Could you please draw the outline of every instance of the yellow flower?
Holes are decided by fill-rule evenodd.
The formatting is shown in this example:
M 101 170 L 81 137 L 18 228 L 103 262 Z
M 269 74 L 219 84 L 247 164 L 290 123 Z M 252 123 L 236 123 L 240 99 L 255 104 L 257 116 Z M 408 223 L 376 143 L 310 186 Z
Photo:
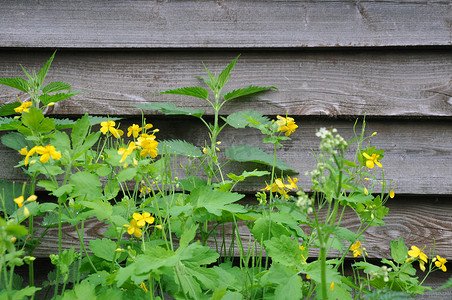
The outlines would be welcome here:
M 61 158 L 61 153 L 57 151 L 56 151 L 55 147 L 51 145 L 46 145 L 48 146 L 39 146 L 36 148 L 36 152 L 41 155 L 40 161 L 43 163 L 46 163 L 50 158 L 51 157 L 55 160 L 57 160 Z
M 447 262 L 448 261 L 444 258 L 441 258 L 438 254 L 437 256 L 437 260 L 435 262 L 436 267 L 441 268 L 442 271 L 445 272 L 447 271 L 447 269 L 445 265 Z
M 331 291 L 334 290 L 334 282 L 332 282 L 330 286 L 330 289 Z
M 101 126 L 100 131 L 104 134 L 105 134 L 109 131 L 113 134 L 114 134 L 116 130 L 115 127 L 115 122 L 113 121 L 103 121 L 105 122 L 101 122 Z
M 368 188 L 364 188 L 364 193 L 366 196 L 370 194 L 369 193 L 367 189 Z
M 153 128 L 153 124 L 145 124 L 144 129 L 147 130 Z
M 38 146 L 34 146 L 30 151 L 26 152 L 25 153 L 26 149 L 27 148 L 23 148 L 20 150 L 20 154 L 27 156 L 25 158 L 25 159 L 24 163 L 26 167 L 28 165 L 29 157 L 30 157 L 35 153 L 37 148 L 38 148 Z
M 148 291 L 144 282 L 143 281 L 140 285 L 140 286 L 145 292 L 146 294 Z
M 361 247 L 361 243 L 358 239 L 350 248 L 350 252 L 351 251 L 353 252 L 353 256 L 356 257 L 360 255 L 362 255 L 363 250 L 359 247 Z
M 408 255 L 414 258 L 420 257 L 419 258 L 426 263 L 428 262 L 428 258 L 426 254 L 422 252 L 419 248 L 413 245 L 412 247 L 411 245 L 411 250 L 408 251 Z
M 140 142 L 140 146 L 143 148 L 140 153 L 141 156 L 144 157 L 150 154 L 151 158 L 155 158 L 158 154 L 158 148 L 157 150 L 158 142 L 154 139 L 146 138 L 148 139 L 145 139 Z
M 395 196 L 395 194 L 393 190 L 391 190 L 389 194 L 389 196 L 392 200 Z
M 15 112 L 20 113 L 25 112 L 29 112 L 29 107 L 33 106 L 32 105 L 32 102 L 30 101 L 26 102 L 23 102 L 19 107 L 15 108 L 14 109 Z
M 208 149 L 204 147 L 203 150 L 202 148 L 203 153 L 207 155 L 208 154 L 207 150 Z
M 379 161 L 378 163 L 378 158 L 381 156 L 376 154 L 375 153 L 371 156 L 364 152 L 363 155 L 366 159 L 366 166 L 370 169 L 372 169 L 373 168 L 375 164 L 381 168 L 382 166 L 382 165 Z
M 119 161 L 120 163 L 124 162 L 128 155 L 131 155 L 133 151 L 136 147 L 135 143 L 133 142 L 131 142 L 126 150 L 126 148 L 121 148 L 118 150 L 118 154 L 123 155 L 120 161 Z
M 137 226 L 141 228 L 145 226 L 147 224 L 145 223 L 152 224 L 153 224 L 155 219 L 155 218 L 150 215 L 150 213 L 146 212 L 142 213 L 144 214 L 136 213 L 134 213 L 132 217 L 136 220 L 137 224 Z
M 142 236 L 142 232 L 140 228 L 137 224 L 137 221 L 134 219 L 133 218 L 130 222 L 130 225 L 126 224 L 125 223 L 124 227 L 128 228 L 127 231 L 130 235 L 134 235 L 138 238 Z
M 424 262 L 420 260 L 419 263 L 419 267 L 424 273 L 426 269 L 425 267 L 425 263 Z
M 304 246 L 300 245 L 299 244 L 299 248 L 302 252 L 303 251 L 306 249 Z M 302 253 L 301 256 L 304 262 L 306 262 L 306 259 Z
M 21 155 L 26 156 L 28 153 L 27 147 L 23 147 L 25 148 L 22 148 L 19 152 Z
M 142 128 L 138 126 L 140 125 L 134 124 L 132 126 L 128 127 L 128 131 L 127 136 L 130 137 L 133 133 L 133 137 L 136 138 L 137 138 L 139 134 L 142 129 Z
M 121 130 L 119 129 L 114 129 L 112 133 L 114 137 L 118 139 L 119 138 L 125 133 Z
M 289 189 L 297 189 L 298 191 L 298 185 L 297 187 L 296 182 L 298 182 L 298 178 L 293 178 L 293 179 L 289 176 L 288 175 L 288 180 L 289 184 L 284 186 Z
M 22 196 L 20 196 L 18 197 L 13 200 L 19 207 L 23 207 L 24 197 Z
M 280 126 L 278 129 L 279 131 L 284 132 L 286 136 L 288 136 L 295 131 L 298 127 L 295 123 L 293 118 L 289 117 L 284 118 L 284 117 L 278 115 L 277 117 L 278 121 L 275 123 Z

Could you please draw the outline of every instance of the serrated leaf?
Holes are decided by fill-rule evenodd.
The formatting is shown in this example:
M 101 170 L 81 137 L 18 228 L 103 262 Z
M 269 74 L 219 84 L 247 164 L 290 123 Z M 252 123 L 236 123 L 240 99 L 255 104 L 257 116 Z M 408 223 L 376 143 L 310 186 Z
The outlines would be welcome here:
M 38 109 L 34 107 L 30 107 L 29 112 L 23 112 L 22 115 L 22 123 L 30 129 L 36 131 L 40 133 L 45 133 L 49 132 L 55 128 L 54 123 L 54 119 L 44 117 L 43 113 Z
M 230 73 L 234 67 L 236 63 L 236 62 L 240 56 L 239 54 L 223 71 L 219 74 L 217 84 L 217 91 L 219 91 L 225 86 L 228 81 L 230 77 Z
M 158 94 L 164 94 L 183 95 L 190 96 L 198 98 L 205 100 L 208 100 L 209 92 L 205 89 L 201 87 L 182 87 L 184 88 L 179 88 L 165 91 L 161 92 L 158 92 Z
M 75 121 L 71 120 L 67 118 L 63 119 L 60 119 L 54 118 L 55 129 L 60 130 L 71 128 L 73 128 Z
M 24 92 L 28 93 L 29 89 L 29 85 L 27 81 L 22 78 L 18 77 L 14 78 L 0 78 L 0 84 L 1 84 L 15 88 Z
M 303 282 L 301 278 L 298 274 L 291 276 L 288 280 L 278 286 L 275 290 L 275 299 L 282 300 L 302 299 L 303 294 L 302 291 L 303 286 Z
M 46 94 L 59 91 L 67 90 L 71 90 L 71 85 L 67 83 L 60 81 L 54 81 L 56 82 L 52 82 L 42 88 L 42 92 L 45 94 Z
M 276 262 L 286 266 L 291 266 L 303 263 L 301 248 L 300 250 L 298 242 L 299 241 L 293 240 L 290 236 L 284 235 L 272 237 L 270 240 L 265 240 L 264 243 L 265 249 L 267 253 L 272 259 L 273 262 Z
M 87 207 L 92 209 L 94 212 L 99 221 L 110 218 L 113 212 L 113 208 L 111 204 L 107 201 L 99 200 L 95 200 L 97 201 L 80 201 L 79 203 Z
M 94 255 L 98 257 L 111 262 L 112 261 L 115 254 L 116 247 L 116 243 L 113 241 L 109 239 L 103 238 L 104 239 L 99 239 L 91 240 L 90 242 L 89 249 L 92 251 Z
M 264 87 L 254 86 L 251 85 L 244 88 L 239 89 L 228 92 L 222 94 L 223 98 L 227 101 L 233 99 L 241 97 L 248 96 L 264 91 L 268 90 L 273 89 L 277 90 L 277 88 L 273 86 L 268 87 Z
M 195 238 L 197 230 L 199 225 L 193 225 L 188 229 L 184 230 L 184 231 L 180 239 L 179 246 L 180 251 L 186 248 L 193 239 Z
M 45 94 L 39 96 L 39 100 L 45 105 L 47 105 L 52 102 L 55 103 L 81 93 L 81 91 L 72 92 L 71 90 L 71 92 L 63 93 L 59 93 L 51 95 Z
M 43 83 L 47 74 L 51 64 L 53 61 L 56 51 L 55 51 L 49 59 L 44 65 L 39 72 L 38 72 L 36 77 L 38 86 L 41 86 Z
M 98 176 L 89 172 L 85 171 L 81 171 L 74 174 L 69 178 L 69 183 L 74 185 L 74 189 L 70 196 L 75 197 L 81 197 L 79 196 L 85 197 L 88 199 L 97 199 L 102 197 L 102 190 L 101 188 L 102 184 L 100 181 Z
M 9 103 L 5 104 L 0 107 L 0 116 L 7 116 L 16 114 L 15 110 L 13 110 L 21 105 L 21 103 L 19 102 L 15 102 L 13 103 Z
M 187 247 L 180 253 L 180 257 L 181 261 L 185 264 L 189 263 L 198 266 L 213 263 L 218 259 L 219 255 L 216 251 L 212 250 L 207 246 L 202 246 L 199 242 L 193 243 Z
M 159 153 L 164 153 L 174 155 L 182 155 L 184 156 L 197 158 L 202 156 L 202 153 L 200 149 L 194 145 L 185 141 L 177 140 L 169 140 L 167 141 L 163 141 L 158 145 Z
M 120 171 L 116 176 L 116 179 L 120 182 L 131 180 L 134 178 L 137 173 L 137 169 L 135 168 L 130 167 Z
M 85 114 L 82 118 L 78 119 L 75 124 L 71 133 L 71 136 L 72 148 L 75 149 L 81 146 L 83 143 L 87 134 L 88 134 L 89 126 L 90 126 L 89 121 L 88 114 Z
M 13 118 L 5 117 L 0 117 L 0 131 L 13 130 L 17 130 L 21 127 L 22 123 L 22 122 Z
M 228 116 L 225 120 L 229 125 L 235 128 L 244 128 L 247 126 L 256 127 L 256 125 L 270 125 L 271 123 L 269 118 L 256 111 L 252 110 L 245 111 L 240 111 L 232 114 Z
M 253 235 L 255 240 L 259 242 L 269 240 L 273 237 L 290 236 L 289 232 L 284 226 L 277 222 L 273 220 L 269 220 L 267 216 L 263 218 L 260 218 L 254 222 L 251 232 Z
M 261 149 L 257 147 L 246 145 L 239 146 L 234 146 L 227 148 L 225 152 L 226 156 L 232 160 L 242 162 L 251 162 L 263 164 L 269 166 L 273 166 L 274 157 L 266 153 Z M 293 168 L 278 159 L 276 159 L 275 163 L 275 167 L 281 170 L 290 172 L 297 173 Z
M 402 264 L 405 262 L 407 255 L 408 251 L 402 238 L 400 237 L 398 241 L 391 240 L 391 255 L 395 262 Z
M 195 109 L 180 107 L 175 106 L 172 102 L 155 102 L 153 103 L 149 103 L 142 105 L 134 105 L 135 107 L 143 109 L 156 110 L 162 111 L 165 115 L 183 115 L 194 116 L 199 118 L 204 114 L 204 110 L 202 109 Z

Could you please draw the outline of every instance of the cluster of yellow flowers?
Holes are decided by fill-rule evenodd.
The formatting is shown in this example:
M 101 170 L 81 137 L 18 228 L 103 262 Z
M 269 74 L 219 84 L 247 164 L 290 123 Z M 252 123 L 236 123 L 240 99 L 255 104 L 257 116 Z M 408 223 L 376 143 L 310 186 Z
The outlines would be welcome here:
M 364 248 L 361 248 L 361 243 L 358 239 L 350 248 L 349 250 L 352 252 L 353 252 L 353 257 L 355 257 L 355 258 L 363 254 Z
M 278 121 L 276 121 L 276 124 L 280 126 L 278 129 L 280 131 L 284 133 L 285 133 L 286 136 L 288 136 L 294 132 L 298 127 L 295 123 L 294 119 L 290 117 L 283 117 L 279 115 L 277 117 Z
M 419 258 L 419 266 L 422 271 L 425 271 L 425 265 L 428 261 L 428 256 L 424 253 L 417 247 L 413 245 L 412 247 L 411 245 L 411 250 L 408 251 L 408 255 L 412 258 L 417 259 L 415 258 Z M 438 254 L 435 259 L 434 257 L 433 259 L 436 267 L 441 269 L 444 272 L 448 271 L 445 265 L 448 261 L 444 258 L 441 258 Z
M 127 232 L 131 235 L 135 235 L 139 239 L 142 235 L 142 229 L 146 224 L 153 224 L 155 220 L 156 219 L 147 212 L 142 213 L 144 214 L 136 213 L 132 214 L 132 220 L 130 221 L 130 225 L 128 224 L 122 225 L 127 228 Z M 161 225 L 157 225 L 156 228 L 161 229 Z
M 29 151 L 28 152 L 27 147 L 22 148 L 19 152 L 20 154 L 25 156 L 25 166 L 27 166 L 29 162 L 29 158 L 34 154 L 37 153 L 41 155 L 40 161 L 45 164 L 50 158 L 51 157 L 55 160 L 59 160 L 61 157 L 61 153 L 57 151 L 55 147 L 51 145 L 46 145 L 48 146 L 35 146 Z
M 32 106 L 32 102 L 30 101 L 26 101 L 28 102 L 24 102 L 18 107 L 14 108 L 14 111 L 18 113 L 27 112 L 29 112 L 29 108 Z
M 260 190 L 269 190 L 272 192 L 277 192 L 281 195 L 287 199 L 289 199 L 287 192 L 294 189 L 298 190 L 298 186 L 296 184 L 298 181 L 297 177 L 292 179 L 289 175 L 288 180 L 289 184 L 284 184 L 281 178 L 277 178 L 272 185 L 268 185 L 264 188 Z

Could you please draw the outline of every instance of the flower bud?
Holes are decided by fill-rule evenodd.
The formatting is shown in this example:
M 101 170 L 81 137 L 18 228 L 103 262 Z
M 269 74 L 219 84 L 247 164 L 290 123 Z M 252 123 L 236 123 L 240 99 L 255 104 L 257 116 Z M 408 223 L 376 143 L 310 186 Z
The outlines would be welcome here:
M 11 237 L 11 242 L 14 243 L 18 240 L 17 239 L 16 237 Z
M 377 132 L 373 132 L 371 136 L 372 137 L 377 135 Z
M 33 202 L 37 200 L 37 196 L 36 195 L 32 195 L 28 197 L 26 201 L 27 202 Z
M 49 107 L 56 105 L 55 104 L 55 102 L 51 102 L 46 105 Z
M 24 216 L 27 217 L 31 214 L 30 213 L 27 207 L 24 207 Z

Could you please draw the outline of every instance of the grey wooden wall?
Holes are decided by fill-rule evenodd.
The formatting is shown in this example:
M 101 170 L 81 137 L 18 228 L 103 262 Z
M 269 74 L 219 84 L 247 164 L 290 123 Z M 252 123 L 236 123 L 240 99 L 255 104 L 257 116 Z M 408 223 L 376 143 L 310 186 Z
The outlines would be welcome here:
M 378 131 L 373 144 L 387 150 L 383 162 L 386 177 L 394 180 L 396 196 L 391 202 L 386 227 L 372 229 L 366 236 L 369 255 L 374 258 L 389 256 L 389 240 L 403 237 L 408 245 L 431 248 L 435 239 L 437 253 L 452 260 L 452 110 L 452 5 L 449 0 L 385 1 L 255 1 L 251 0 L 187 1 L 84 1 L 12 1 L 4 0 L 0 7 L 0 77 L 23 76 L 19 63 L 29 69 L 38 70 L 54 50 L 58 51 L 49 75 L 49 80 L 62 80 L 72 84 L 74 90 L 85 90 L 82 94 L 56 105 L 52 113 L 59 116 L 77 116 L 85 113 L 140 118 L 140 111 L 131 105 L 159 101 L 172 101 L 179 105 L 208 109 L 202 102 L 190 98 L 153 94 L 159 91 L 201 83 L 193 76 L 204 74 L 202 61 L 212 70 L 220 70 L 236 56 L 242 53 L 227 88 L 233 89 L 250 84 L 277 86 L 279 90 L 228 104 L 223 112 L 227 114 L 246 108 L 254 109 L 269 115 L 286 114 L 295 117 L 300 127 L 292 141 L 283 148 L 281 159 L 291 164 L 299 171 L 302 186 L 308 189 L 308 179 L 302 175 L 315 165 L 310 149 L 318 146 L 315 129 L 324 126 L 336 126 L 344 136 L 349 136 L 355 119 L 367 115 L 368 133 Z M 191 119 L 170 119 L 154 114 L 147 117 L 159 128 L 163 128 L 159 137 L 187 139 L 202 146 L 205 138 L 201 124 Z M 13 167 L 18 155 L 2 147 L 0 151 L 0 164 L 3 177 L 16 180 L 25 178 Z M 260 143 L 260 134 L 228 130 L 221 137 L 223 144 Z M 35 253 L 44 256 L 56 246 L 54 235 L 50 234 L 43 240 L 44 245 Z M 16 90 L 0 86 L 0 104 L 15 101 Z M 101 231 L 94 221 L 86 236 L 99 236 Z M 251 184 L 241 186 L 245 193 L 262 187 Z M 68 230 L 67 245 L 75 244 Z M 346 222 L 352 228 L 356 225 L 351 216 Z

